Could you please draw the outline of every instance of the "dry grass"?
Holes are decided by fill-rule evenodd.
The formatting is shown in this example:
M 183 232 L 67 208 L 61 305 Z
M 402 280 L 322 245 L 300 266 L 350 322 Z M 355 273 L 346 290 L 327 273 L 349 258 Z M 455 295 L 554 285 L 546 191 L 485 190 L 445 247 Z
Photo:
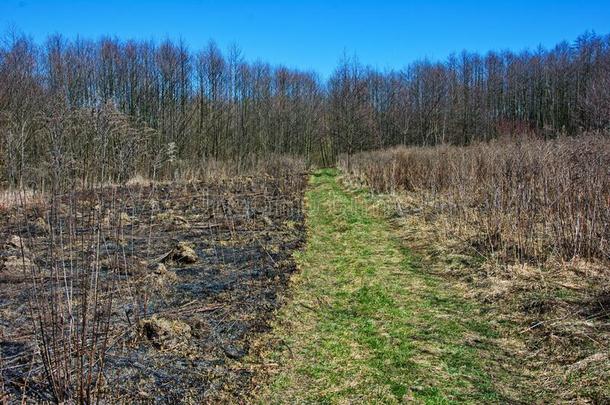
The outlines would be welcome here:
M 355 155 L 350 159 L 349 168 L 346 161 L 342 162 L 343 169 L 352 178 L 379 192 L 414 192 L 436 207 L 436 211 L 450 215 L 450 226 L 470 238 L 471 248 L 483 255 L 502 255 L 502 261 L 541 263 L 552 257 L 572 258 L 579 257 L 610 261 L 610 139 L 598 135 L 579 138 L 567 138 L 550 141 L 530 139 L 497 141 L 467 147 L 401 148 Z
M 553 259 L 539 265 L 524 263 L 504 263 L 496 257 L 488 259 L 473 254 L 468 243 L 446 229 L 451 220 L 446 214 L 435 213 L 433 207 L 417 203 L 412 196 L 395 195 L 382 197 L 380 205 L 393 215 L 402 239 L 422 258 L 423 266 L 428 272 L 449 279 L 455 290 L 461 291 L 463 296 L 476 301 L 486 310 L 488 320 L 500 333 L 497 343 L 506 359 L 503 365 L 514 375 L 530 376 L 519 386 L 504 387 L 502 391 L 507 395 L 523 398 L 533 398 L 545 402 L 567 401 L 603 403 L 610 398 L 610 388 L 606 382 L 610 379 L 610 362 L 608 356 L 610 341 L 608 290 L 610 279 L 607 266 L 599 262 L 575 258 L 569 261 Z
M 39 192 L 32 190 L 25 189 L 19 190 L 14 189 L 12 190 L 4 190 L 0 191 L 0 213 L 6 212 L 12 208 L 23 206 L 30 207 L 36 205 L 40 206 L 45 204 L 45 202 L 48 197 L 44 192 Z
M 379 207 L 394 219 L 406 244 L 421 256 L 428 271 L 452 281 L 465 297 L 476 300 L 486 309 L 489 320 L 501 333 L 497 343 L 506 353 L 506 364 L 512 373 L 527 376 L 522 386 L 503 388 L 528 401 L 594 403 L 607 403 L 610 399 L 610 322 L 610 274 L 608 270 L 608 244 L 610 197 L 610 142 L 604 137 L 552 141 L 500 142 L 463 148 L 399 149 L 356 156 L 345 180 L 359 186 L 363 183 L 384 194 L 375 198 Z

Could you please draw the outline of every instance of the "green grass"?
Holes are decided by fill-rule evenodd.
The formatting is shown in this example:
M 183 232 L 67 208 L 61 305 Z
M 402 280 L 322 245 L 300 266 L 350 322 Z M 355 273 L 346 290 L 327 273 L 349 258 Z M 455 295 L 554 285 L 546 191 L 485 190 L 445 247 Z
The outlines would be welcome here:
M 428 274 L 396 237 L 394 231 L 385 219 L 371 210 L 366 198 L 347 191 L 337 182 L 337 171 L 326 169 L 313 174 L 306 198 L 308 241 L 305 250 L 296 256 L 301 272 L 296 276 L 291 299 L 279 313 L 273 334 L 283 343 L 274 348 L 266 360 L 279 366 L 269 386 L 262 391 L 260 401 L 266 403 L 401 403 L 407 401 L 435 404 L 462 402 L 501 402 L 501 398 L 494 388 L 491 377 L 486 373 L 487 343 L 496 333 L 480 317 L 476 305 L 461 298 L 442 281 Z

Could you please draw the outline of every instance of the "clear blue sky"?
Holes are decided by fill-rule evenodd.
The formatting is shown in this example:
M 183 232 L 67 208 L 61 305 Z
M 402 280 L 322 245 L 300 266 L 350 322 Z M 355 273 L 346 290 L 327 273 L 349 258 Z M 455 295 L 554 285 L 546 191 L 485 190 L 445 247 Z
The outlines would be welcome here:
M 610 33 L 610 0 L 554 1 L 545 0 L 481 1 L 321 1 L 242 1 L 78 0 L 0 0 L 0 29 L 15 27 L 40 42 L 50 33 L 60 33 L 68 37 L 80 36 L 90 38 L 109 35 L 121 38 L 149 39 L 182 38 L 194 51 L 213 38 L 223 49 L 236 42 L 248 60 L 260 59 L 271 63 L 318 71 L 325 78 L 333 69 L 343 54 L 357 55 L 361 62 L 381 69 L 400 68 L 417 59 L 441 60 L 454 51 L 466 50 L 484 52 L 491 50 L 535 48 L 539 45 L 549 47 L 563 40 L 571 41 L 588 29 L 601 34 Z

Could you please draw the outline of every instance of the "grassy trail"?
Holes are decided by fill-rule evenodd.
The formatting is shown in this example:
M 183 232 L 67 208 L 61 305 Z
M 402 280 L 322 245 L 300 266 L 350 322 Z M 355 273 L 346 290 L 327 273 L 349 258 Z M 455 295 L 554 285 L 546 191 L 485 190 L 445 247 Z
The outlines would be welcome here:
M 451 292 L 441 281 L 425 273 L 406 249 L 401 246 L 391 226 L 368 207 L 366 197 L 345 190 L 337 181 L 337 172 L 323 169 L 312 176 L 310 189 L 306 196 L 308 240 L 306 248 L 297 258 L 301 271 L 295 278 L 292 297 L 279 314 L 274 330 L 275 337 L 283 343 L 270 352 L 266 361 L 278 365 L 271 382 L 260 394 L 263 403 L 404 403 L 501 402 L 501 398 L 494 389 L 489 375 L 484 371 L 486 353 L 485 340 L 495 334 L 485 323 L 477 319 L 478 309 Z

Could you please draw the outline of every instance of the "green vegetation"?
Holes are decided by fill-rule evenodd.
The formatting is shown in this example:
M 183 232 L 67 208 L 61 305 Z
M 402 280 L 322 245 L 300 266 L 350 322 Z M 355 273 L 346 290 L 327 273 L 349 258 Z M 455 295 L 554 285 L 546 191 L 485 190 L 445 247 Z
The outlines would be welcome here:
M 426 273 L 413 256 L 395 238 L 393 230 L 384 218 L 367 208 L 366 197 L 345 190 L 337 183 L 337 171 L 321 170 L 312 176 L 310 191 L 306 194 L 308 240 L 306 248 L 297 257 L 301 272 L 296 276 L 292 297 L 278 315 L 274 333 L 281 342 L 268 356 L 268 363 L 279 364 L 270 384 L 261 394 L 264 402 L 308 402 L 323 403 L 372 402 L 393 403 L 416 401 L 426 403 L 478 402 L 498 402 L 503 400 L 495 389 L 486 364 L 491 348 L 488 343 L 496 334 L 482 318 L 476 305 L 461 298 L 441 280 Z

